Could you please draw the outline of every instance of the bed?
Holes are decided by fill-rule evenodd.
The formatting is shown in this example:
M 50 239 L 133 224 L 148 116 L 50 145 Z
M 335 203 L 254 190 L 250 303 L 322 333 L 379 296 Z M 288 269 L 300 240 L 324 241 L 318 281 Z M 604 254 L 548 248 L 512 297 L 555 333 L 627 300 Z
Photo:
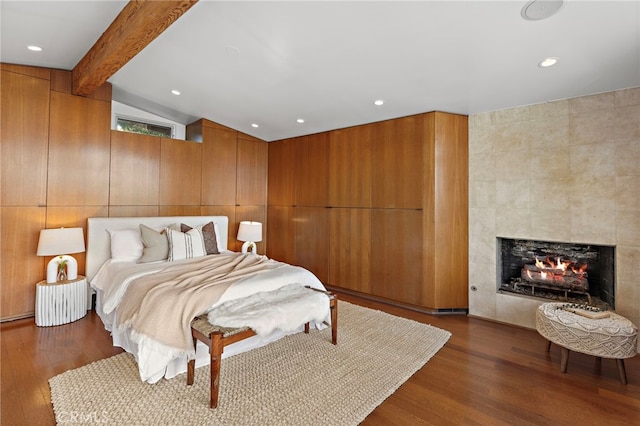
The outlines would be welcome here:
M 196 367 L 209 364 L 208 347 L 200 342 L 194 353 L 192 344 L 182 343 L 191 340 L 190 334 L 184 335 L 181 330 L 190 330 L 189 322 L 194 317 L 252 297 L 259 293 L 280 291 L 293 284 L 326 290 L 318 278 L 306 269 L 252 254 L 237 253 L 227 249 L 229 231 L 227 216 L 172 216 L 168 217 L 140 217 L 88 218 L 86 269 L 87 279 L 96 295 L 96 310 L 106 329 L 110 331 L 115 345 L 134 355 L 143 381 L 154 383 L 163 378 L 171 378 L 186 371 L 188 359 L 195 359 Z M 223 358 L 268 344 L 286 335 L 303 331 L 304 326 L 291 329 L 278 329 L 226 346 Z M 164 244 L 162 237 L 169 241 L 168 259 L 163 259 L 155 243 Z M 310 321 L 315 328 L 324 328 L 331 318 L 327 316 Z

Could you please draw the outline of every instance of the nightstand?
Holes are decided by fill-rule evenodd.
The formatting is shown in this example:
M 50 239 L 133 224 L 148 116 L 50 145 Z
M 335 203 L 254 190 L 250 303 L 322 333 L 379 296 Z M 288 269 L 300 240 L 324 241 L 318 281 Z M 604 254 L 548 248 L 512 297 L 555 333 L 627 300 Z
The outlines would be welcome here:
M 85 316 L 87 311 L 87 284 L 86 277 L 78 275 L 77 279 L 64 281 L 55 283 L 49 283 L 42 281 L 36 284 L 36 298 L 35 321 L 37 326 L 49 326 L 65 324 L 75 321 Z

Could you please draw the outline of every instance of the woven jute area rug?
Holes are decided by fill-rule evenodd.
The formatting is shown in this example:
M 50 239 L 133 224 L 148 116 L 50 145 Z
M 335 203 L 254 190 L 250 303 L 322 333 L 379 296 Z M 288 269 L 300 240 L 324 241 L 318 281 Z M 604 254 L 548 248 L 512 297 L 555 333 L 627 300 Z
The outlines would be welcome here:
M 186 374 L 152 384 L 141 382 L 133 356 L 123 353 L 50 378 L 51 397 L 58 424 L 95 423 L 114 425 L 329 425 L 355 425 L 359 423 L 443 347 L 451 335 L 448 331 L 345 302 L 339 302 L 338 346 L 331 345 L 330 329 L 292 335 L 261 348 L 223 359 L 218 409 L 209 409 L 209 366 L 196 369 L 194 386 L 186 386 Z

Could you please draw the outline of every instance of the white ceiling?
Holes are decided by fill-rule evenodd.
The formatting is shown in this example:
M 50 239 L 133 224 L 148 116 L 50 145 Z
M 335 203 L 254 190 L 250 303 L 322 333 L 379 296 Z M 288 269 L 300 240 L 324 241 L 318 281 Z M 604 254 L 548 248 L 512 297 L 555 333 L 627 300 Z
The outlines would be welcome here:
M 640 1 L 566 1 L 557 14 L 543 21 L 529 21 L 521 18 L 521 9 L 528 1 L 414 1 L 226 2 L 201 0 L 111 78 L 115 100 L 186 124 L 202 117 L 269 141 L 435 110 L 469 114 L 640 86 Z M 127 3 L 123 1 L 1 1 L 1 61 L 71 70 Z M 536 65 L 549 55 L 560 58 L 556 66 L 544 69 Z M 25 49 L 28 44 L 40 45 L 44 50 L 38 54 Z M 375 99 L 386 100 L 380 108 L 372 104 Z M 181 91 L 181 97 L 170 94 L 172 88 Z M 305 124 L 295 123 L 298 118 L 304 118 Z

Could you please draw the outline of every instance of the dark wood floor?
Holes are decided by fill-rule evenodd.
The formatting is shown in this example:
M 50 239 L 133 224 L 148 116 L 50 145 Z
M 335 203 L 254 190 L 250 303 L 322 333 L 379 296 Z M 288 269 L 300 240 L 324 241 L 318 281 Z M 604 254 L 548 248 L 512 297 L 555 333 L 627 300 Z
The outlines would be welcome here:
M 640 357 L 625 360 L 629 385 L 620 384 L 614 360 L 604 359 L 599 368 L 594 357 L 571 353 L 567 374 L 559 372 L 560 350 L 556 345 L 547 354 L 545 341 L 534 331 L 462 316 L 434 316 L 342 295 L 342 299 L 436 326 L 450 331 L 453 335 L 444 348 L 365 420 L 365 425 L 640 425 Z M 50 398 L 48 379 L 62 372 L 117 354 L 120 350 L 111 346 L 110 338 L 96 314 L 92 312 L 84 318 L 71 324 L 54 327 L 36 327 L 32 318 L 1 324 L 1 425 L 55 425 Z

